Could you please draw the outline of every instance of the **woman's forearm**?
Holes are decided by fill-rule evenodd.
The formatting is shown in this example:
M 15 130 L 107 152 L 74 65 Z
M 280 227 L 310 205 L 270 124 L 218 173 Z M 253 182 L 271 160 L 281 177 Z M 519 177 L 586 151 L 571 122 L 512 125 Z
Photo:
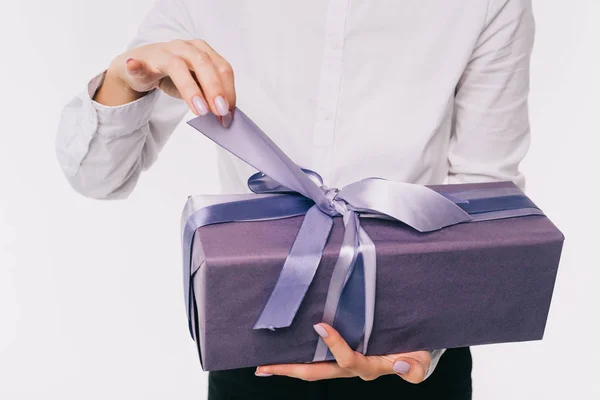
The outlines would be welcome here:
M 181 17 L 188 14 L 185 4 L 180 1 L 162 0 L 156 2 L 138 30 L 138 34 L 124 53 L 115 57 L 105 72 L 92 80 L 85 91 L 77 95 L 63 108 L 56 140 L 56 153 L 67 180 L 76 191 L 88 197 L 103 199 L 127 197 L 133 190 L 141 173 L 153 164 L 170 136 L 189 109 L 198 116 L 211 112 L 220 116 L 224 125 L 231 123 L 236 101 L 232 69 L 228 62 L 203 40 L 197 40 L 196 27 Z
M 56 138 L 56 152 L 60 166 L 71 186 L 78 192 L 87 197 L 98 199 L 125 198 L 132 192 L 143 169 L 149 167 L 174 128 L 186 111 L 184 103 L 179 107 L 170 107 L 163 111 L 164 106 L 156 103 L 167 101 L 169 99 L 159 99 L 160 92 L 154 92 L 135 101 L 120 105 L 106 106 L 92 100 L 104 77 L 102 73 L 90 81 L 86 90 L 74 97 L 63 109 Z M 149 122 L 155 113 L 170 115 L 161 115 L 162 119 L 173 122 L 167 126 L 151 127 Z

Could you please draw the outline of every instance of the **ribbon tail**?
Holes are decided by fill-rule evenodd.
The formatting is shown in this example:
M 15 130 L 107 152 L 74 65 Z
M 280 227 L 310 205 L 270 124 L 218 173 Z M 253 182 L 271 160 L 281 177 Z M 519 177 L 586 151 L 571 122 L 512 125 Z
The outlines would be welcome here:
M 325 245 L 327 241 L 333 225 L 332 218 L 320 210 L 315 204 L 308 211 L 282 269 L 275 286 L 258 320 L 253 329 L 271 329 L 282 328 L 290 326 L 314 277 L 321 259 Z
M 455 203 L 437 192 L 424 186 L 414 184 L 390 181 L 374 178 L 367 178 L 344 187 L 336 197 L 349 203 L 348 209 L 356 211 L 387 215 L 402 222 L 421 232 L 429 232 L 459 223 L 471 221 L 471 216 Z
M 248 164 L 272 178 L 282 186 L 310 198 L 324 210 L 334 211 L 317 183 L 310 177 L 297 165 L 249 118 L 241 110 L 236 109 L 234 118 L 229 128 L 224 128 L 217 117 L 212 114 L 190 120 L 188 124 L 222 147 Z
M 194 245 L 193 245 L 196 229 L 207 225 L 227 222 L 269 219 L 277 219 L 301 215 L 315 205 L 310 199 L 297 195 L 231 195 L 229 196 L 208 196 L 190 197 L 187 202 L 182 215 L 182 238 L 184 296 L 189 329 L 192 339 L 196 339 L 194 333 L 193 298 L 192 277 L 199 265 L 199 257 L 193 260 Z M 201 248 L 196 250 L 201 252 Z
M 359 225 L 358 217 L 355 212 L 350 212 L 344 215 L 345 230 L 341 249 L 332 274 L 325 303 L 323 315 L 321 321 L 326 323 L 335 327 L 337 318 L 337 313 L 342 295 L 345 287 L 349 280 L 350 274 L 358 259 L 359 251 L 357 232 Z M 322 338 L 318 340 L 313 362 L 329 360 L 333 358 Z M 344 333 L 340 332 L 345 339 Z M 364 315 L 364 311 L 360 314 Z
M 362 340 L 356 351 L 366 354 L 371 333 L 373 329 L 375 308 L 376 290 L 376 249 L 374 243 L 363 228 L 359 227 L 358 234 L 363 261 L 365 292 L 365 309 L 364 332 Z
M 359 250 L 357 253 L 356 261 L 349 272 L 348 278 L 341 295 L 335 317 L 333 326 L 345 340 L 349 347 L 356 350 L 359 346 L 363 337 L 365 325 L 365 289 L 364 266 L 363 254 Z M 333 356 L 328 354 L 328 359 Z

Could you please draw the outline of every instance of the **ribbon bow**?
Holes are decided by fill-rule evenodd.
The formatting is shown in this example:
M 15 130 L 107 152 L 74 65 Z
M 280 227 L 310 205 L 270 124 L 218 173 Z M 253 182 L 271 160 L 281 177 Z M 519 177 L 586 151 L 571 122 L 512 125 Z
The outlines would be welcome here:
M 345 230 L 341 249 L 332 274 L 322 320 L 337 329 L 350 346 L 360 352 L 366 353 L 373 325 L 375 303 L 376 254 L 374 244 L 360 224 L 360 215 L 400 221 L 420 232 L 428 232 L 475 219 L 469 213 L 468 207 L 480 207 L 474 212 L 487 213 L 489 219 L 541 213 L 519 190 L 500 193 L 504 200 L 500 205 L 493 202 L 481 204 L 439 193 L 422 185 L 390 181 L 379 178 L 367 178 L 350 184 L 340 189 L 327 187 L 317 172 L 300 168 L 263 132 L 238 108 L 231 126 L 226 130 L 213 115 L 192 119 L 188 124 L 259 171 L 248 179 L 248 186 L 256 195 L 223 196 L 218 200 L 188 201 L 183 217 L 184 272 L 190 329 L 193 337 L 193 289 L 190 285 L 191 269 L 191 245 L 195 230 L 200 226 L 215 223 L 281 218 L 305 214 L 304 220 L 286 259 L 276 284 L 254 328 L 273 330 L 290 326 L 315 275 L 333 225 L 332 217 L 343 217 Z M 333 358 L 323 341 L 319 340 L 313 361 L 321 361 Z M 484 198 L 481 192 L 470 197 Z M 507 214 L 506 209 L 517 210 Z

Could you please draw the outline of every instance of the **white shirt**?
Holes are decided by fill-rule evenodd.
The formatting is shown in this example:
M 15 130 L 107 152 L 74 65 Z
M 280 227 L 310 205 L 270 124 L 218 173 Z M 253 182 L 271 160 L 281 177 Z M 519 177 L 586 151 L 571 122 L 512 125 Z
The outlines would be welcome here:
M 300 2 L 221 0 L 158 0 L 128 47 L 176 39 L 203 38 L 232 64 L 235 72 L 238 106 L 299 165 L 319 172 L 329 187 L 340 187 L 359 179 L 372 176 L 423 184 L 511 180 L 524 187 L 524 179 L 518 167 L 528 148 L 530 134 L 528 113 L 529 65 L 534 29 L 530 0 L 441 0 L 395 1 L 305 0 Z M 102 79 L 100 74 L 64 108 L 57 137 L 57 156 L 68 180 L 77 191 L 92 198 L 125 198 L 134 188 L 142 172 L 151 166 L 188 107 L 158 90 L 132 103 L 109 108 L 91 100 Z M 224 193 L 247 193 L 246 179 L 255 170 L 220 149 L 218 169 Z
M 529 88 L 529 66 L 534 34 L 531 0 L 486 0 L 352 1 L 348 0 L 260 1 L 158 0 L 128 47 L 179 39 L 204 39 L 232 64 L 235 72 L 238 106 L 300 166 L 319 172 L 328 187 L 339 187 L 369 176 L 423 184 L 509 180 L 524 188 L 524 179 L 518 167 L 528 148 L 530 131 L 527 103 Z M 157 90 L 127 105 L 106 107 L 91 99 L 104 78 L 102 73 L 91 80 L 85 89 L 64 108 L 56 141 L 57 155 L 66 177 L 77 192 L 93 198 L 124 198 L 133 190 L 142 172 L 151 166 L 168 139 L 187 112 L 187 106 Z M 219 148 L 218 168 L 224 193 L 247 193 L 246 180 L 256 170 Z M 444 349 L 432 351 L 431 375 Z

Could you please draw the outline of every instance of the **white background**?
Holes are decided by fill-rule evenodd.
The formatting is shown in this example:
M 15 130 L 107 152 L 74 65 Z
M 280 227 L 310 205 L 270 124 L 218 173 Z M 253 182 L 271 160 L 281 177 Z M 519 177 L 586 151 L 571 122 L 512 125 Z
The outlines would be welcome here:
M 149 0 L 53 1 L 3 2 L 0 11 L 0 178 L 0 399 L 201 399 L 206 397 L 206 375 L 201 370 L 187 329 L 182 292 L 179 240 L 179 215 L 188 194 L 216 191 L 213 147 L 204 139 L 182 125 L 153 168 L 145 175 L 129 201 L 103 202 L 85 199 L 72 191 L 61 174 L 54 155 L 54 137 L 61 107 L 122 50 L 150 5 Z M 487 346 L 473 349 L 475 399 L 599 399 L 600 281 L 598 195 L 598 136 L 600 132 L 600 2 L 596 0 L 536 1 L 537 36 L 533 59 L 531 117 L 534 136 L 532 146 L 523 167 L 528 179 L 528 193 L 567 236 L 545 338 L 542 342 Z

